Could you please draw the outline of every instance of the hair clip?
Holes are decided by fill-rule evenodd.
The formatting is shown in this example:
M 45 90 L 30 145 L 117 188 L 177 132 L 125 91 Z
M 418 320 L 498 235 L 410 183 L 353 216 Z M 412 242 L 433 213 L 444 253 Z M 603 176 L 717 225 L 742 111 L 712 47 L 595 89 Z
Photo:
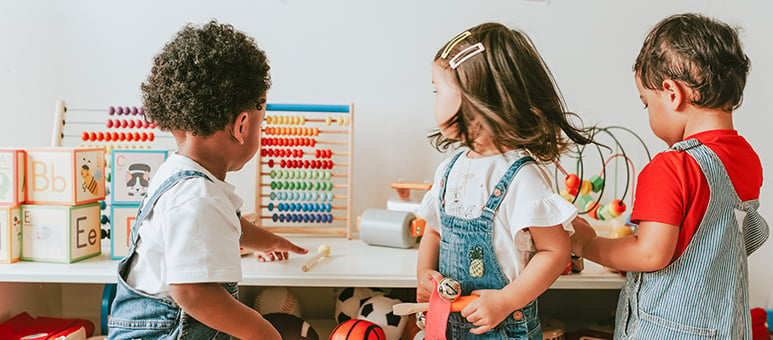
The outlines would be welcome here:
M 452 69 L 456 69 L 462 63 L 472 57 L 483 52 L 485 48 L 482 43 L 479 42 L 461 51 L 448 62 Z
M 441 54 L 441 58 L 445 59 L 448 55 L 453 47 L 457 45 L 457 44 L 471 35 L 471 31 L 464 31 L 451 40 L 446 46 L 442 53 Z

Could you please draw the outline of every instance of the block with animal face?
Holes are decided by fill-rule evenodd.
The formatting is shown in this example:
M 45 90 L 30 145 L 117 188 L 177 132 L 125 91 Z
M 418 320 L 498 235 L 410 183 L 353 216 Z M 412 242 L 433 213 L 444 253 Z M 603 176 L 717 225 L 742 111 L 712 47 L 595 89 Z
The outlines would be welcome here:
M 57 205 L 64 205 L 71 206 L 100 201 L 105 198 L 105 161 L 103 148 L 81 148 L 59 147 L 57 148 L 35 149 L 27 149 L 26 184 L 28 204 Z
M 0 209 L 0 263 L 11 263 L 19 261 L 21 253 L 21 211 L 19 206 L 2 206 Z
M 41 205 L 22 205 L 22 249 L 21 260 L 28 261 L 70 263 L 100 255 L 101 251 L 100 203 L 88 203 L 83 205 L 71 206 Z
M 135 204 L 143 200 L 147 192 L 149 181 L 155 174 L 157 170 L 166 159 L 168 155 L 168 151 L 164 150 L 140 149 L 114 149 L 111 154 L 111 180 L 110 182 L 111 204 Z
M 22 149 L 0 149 L 0 205 L 16 206 L 24 203 L 26 199 L 26 194 L 24 186 L 26 159 L 26 152 Z

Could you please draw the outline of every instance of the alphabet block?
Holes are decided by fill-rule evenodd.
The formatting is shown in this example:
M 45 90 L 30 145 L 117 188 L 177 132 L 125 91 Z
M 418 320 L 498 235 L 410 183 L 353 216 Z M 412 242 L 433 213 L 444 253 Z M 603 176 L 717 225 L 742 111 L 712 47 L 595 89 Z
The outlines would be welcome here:
M 28 261 L 72 263 L 101 254 L 100 206 L 98 202 L 74 206 L 36 205 L 22 205 L 22 249 L 21 260 Z
M 31 149 L 27 150 L 27 182 L 27 204 L 58 205 L 64 205 L 71 206 L 100 201 L 105 198 L 105 161 L 103 148 L 63 148 Z
M 134 224 L 139 206 L 139 203 L 131 205 L 111 205 L 111 259 L 121 259 L 127 255 L 129 247 L 131 229 Z
M 26 151 L 19 149 L 0 149 L 0 205 L 16 206 L 24 203 L 26 199 L 26 194 L 24 186 L 26 159 Z
M 21 212 L 19 206 L 15 206 L 11 207 L 0 207 L 0 263 L 11 263 L 19 261 L 21 253 Z
M 142 201 L 146 195 L 149 181 L 155 174 L 157 170 L 166 159 L 169 151 L 163 150 L 137 149 L 113 149 L 111 156 L 111 165 L 112 173 L 110 187 L 111 198 L 112 204 L 128 204 L 133 205 Z

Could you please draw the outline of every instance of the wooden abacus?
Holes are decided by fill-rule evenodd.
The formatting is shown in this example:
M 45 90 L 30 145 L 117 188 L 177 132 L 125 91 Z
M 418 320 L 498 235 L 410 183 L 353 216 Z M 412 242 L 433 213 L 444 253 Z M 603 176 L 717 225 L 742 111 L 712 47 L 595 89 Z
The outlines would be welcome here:
M 256 174 L 255 214 L 245 216 L 273 232 L 282 233 L 339 235 L 352 239 L 352 166 L 353 144 L 353 105 L 267 104 Z
M 64 101 L 56 101 L 55 113 L 51 143 L 52 147 L 67 145 L 72 146 L 104 147 L 107 155 L 113 149 L 177 149 L 171 134 L 160 130 L 156 126 L 145 121 L 143 108 L 135 106 L 112 106 L 105 108 L 68 108 Z

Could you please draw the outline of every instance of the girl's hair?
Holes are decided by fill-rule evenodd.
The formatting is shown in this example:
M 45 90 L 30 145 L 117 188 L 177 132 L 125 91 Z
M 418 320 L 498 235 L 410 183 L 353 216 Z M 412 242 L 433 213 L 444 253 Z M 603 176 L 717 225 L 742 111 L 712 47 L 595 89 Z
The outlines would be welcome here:
M 231 25 L 219 24 L 214 20 L 199 28 L 188 24 L 156 55 L 150 75 L 141 86 L 146 119 L 164 130 L 174 130 L 189 131 L 195 135 L 208 136 L 224 128 L 234 120 L 239 113 L 264 106 L 266 93 L 271 84 L 267 59 L 265 54 L 256 44 L 253 39 L 234 29 Z
M 746 77 L 750 67 L 750 61 L 743 51 L 736 29 L 722 22 L 697 14 L 688 13 L 670 16 L 656 25 L 647 36 L 633 67 L 634 72 L 639 76 L 644 87 L 651 90 L 661 91 L 663 80 L 672 79 L 682 83 L 694 91 L 690 100 L 693 105 L 706 108 L 732 111 L 740 106 L 746 81 Z
M 445 137 L 439 131 L 434 131 L 429 137 L 434 147 L 440 151 L 445 151 L 452 145 L 457 143 L 475 150 L 475 139 L 482 135 L 490 136 L 495 147 L 500 151 L 518 148 L 526 149 L 535 157 L 544 161 L 555 161 L 573 142 L 582 145 L 592 143 L 592 129 L 575 128 L 569 120 L 570 116 L 579 118 L 576 114 L 566 111 L 564 102 L 549 70 L 528 37 L 523 33 L 497 23 L 484 23 L 470 29 L 445 45 L 435 56 L 435 63 L 442 68 L 453 73 L 453 79 L 461 92 L 462 102 L 458 112 L 445 124 L 456 127 L 458 138 Z M 474 50 L 477 43 L 482 43 L 483 51 L 461 62 L 466 51 Z M 562 130 L 568 140 L 562 135 Z

